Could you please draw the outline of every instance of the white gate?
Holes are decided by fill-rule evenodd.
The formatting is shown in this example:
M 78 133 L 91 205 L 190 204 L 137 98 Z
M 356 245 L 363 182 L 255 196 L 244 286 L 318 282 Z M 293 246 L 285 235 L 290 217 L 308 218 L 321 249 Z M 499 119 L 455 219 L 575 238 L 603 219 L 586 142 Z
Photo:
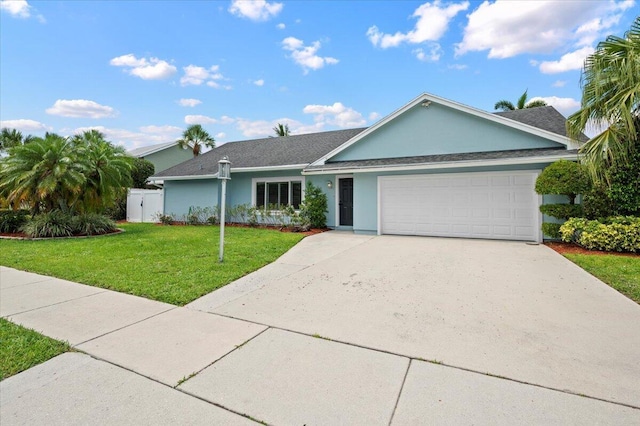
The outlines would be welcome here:
M 127 222 L 157 222 L 157 215 L 163 213 L 163 200 L 164 196 L 162 188 L 158 190 L 138 189 L 130 189 L 127 199 Z

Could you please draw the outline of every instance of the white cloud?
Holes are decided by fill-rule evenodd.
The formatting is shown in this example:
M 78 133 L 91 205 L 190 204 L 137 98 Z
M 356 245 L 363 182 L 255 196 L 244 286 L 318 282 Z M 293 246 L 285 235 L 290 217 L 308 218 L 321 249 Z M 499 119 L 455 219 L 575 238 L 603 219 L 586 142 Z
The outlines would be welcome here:
M 46 109 L 46 113 L 66 117 L 100 118 L 113 117 L 117 115 L 117 111 L 111 107 L 99 104 L 93 101 L 79 99 L 77 100 L 57 100 L 52 107 Z
M 553 96 L 548 97 L 534 97 L 529 101 L 540 100 L 544 100 L 547 104 L 552 106 L 564 115 L 567 116 L 576 111 L 580 108 L 580 102 L 572 98 L 564 98 Z
M 284 23 L 280 23 L 276 25 L 276 28 L 282 30 L 286 28 L 286 25 Z
M 191 98 L 183 98 L 178 101 L 178 105 L 185 107 L 194 107 L 202 103 L 200 100 Z
M 336 102 L 332 105 L 308 105 L 304 107 L 303 112 L 306 114 L 313 114 L 315 123 L 324 123 L 343 128 L 348 128 L 362 126 L 366 124 L 366 120 L 362 115 L 362 114 L 351 108 L 344 106 L 341 102 Z
M 138 58 L 131 54 L 127 54 L 111 59 L 110 64 L 111 66 L 125 67 L 127 72 L 130 74 L 146 80 L 152 80 L 165 79 L 176 73 L 177 69 L 176 67 L 163 60 L 156 58 Z
M 399 31 L 394 34 L 386 34 L 381 32 L 377 26 L 371 26 L 368 30 L 366 34 L 373 45 L 385 49 L 391 47 L 395 47 L 403 43 L 416 44 L 422 43 L 426 41 L 437 41 L 443 36 L 447 29 L 450 21 L 460 12 L 469 8 L 469 2 L 465 1 L 461 3 L 445 4 L 438 0 L 436 0 L 431 3 L 427 2 L 418 7 L 411 16 L 418 19 L 413 29 L 405 33 Z
M 218 82 L 226 79 L 219 71 L 219 65 L 214 65 L 208 68 L 193 65 L 189 65 L 183 68 L 184 74 L 179 81 L 182 86 L 206 84 L 208 87 L 230 89 L 230 86 L 223 86 Z
M 22 18 L 29 18 L 31 15 L 31 7 L 26 0 L 2 0 L 0 3 L 0 10 L 5 11 L 11 15 L 15 17 Z
M 465 64 L 451 64 L 447 66 L 448 69 L 461 70 L 467 69 L 469 67 Z
M 310 46 L 305 46 L 303 41 L 294 37 L 287 37 L 282 42 L 283 49 L 291 52 L 291 58 L 299 65 L 303 68 L 305 75 L 311 70 L 315 70 L 323 68 L 326 65 L 338 64 L 339 60 L 331 57 L 323 57 L 316 55 L 321 46 L 320 41 L 314 41 Z
M 371 112 L 368 117 L 369 119 L 369 121 L 376 121 L 381 118 L 381 115 L 377 112 Z
M 412 52 L 416 57 L 419 60 L 423 62 L 436 62 L 439 60 L 442 53 L 442 50 L 439 44 L 436 43 L 432 43 L 429 48 L 427 52 L 422 48 L 418 48 L 413 50 Z
M 302 134 L 322 131 L 325 123 L 319 122 L 310 125 L 299 122 L 299 121 L 284 117 L 270 121 L 264 120 L 250 120 L 242 118 L 237 118 L 237 129 L 241 131 L 243 135 L 248 138 L 260 138 L 274 136 L 273 128 L 279 123 L 288 124 L 291 134 Z
M 265 21 L 277 15 L 283 8 L 283 3 L 272 2 L 270 3 L 265 0 L 233 0 L 231 5 L 229 8 L 229 12 L 237 16 L 255 21 Z
M 566 85 L 567 81 L 563 80 L 557 80 L 551 85 L 554 87 L 564 87 Z
M 185 123 L 190 125 L 197 124 L 213 124 L 218 123 L 218 120 L 212 117 L 210 117 L 203 115 L 186 115 L 184 119 Z
M 53 129 L 40 122 L 34 120 L 28 119 L 16 119 L 12 120 L 6 120 L 0 121 L 0 128 L 5 128 L 16 129 L 24 133 L 35 132 L 43 132 L 50 131 Z
M 253 85 L 254 84 L 257 86 L 263 86 L 265 82 L 264 79 L 261 79 L 253 81 Z
M 102 126 L 92 126 L 90 127 L 81 127 L 68 131 L 64 129 L 61 131 L 73 134 L 77 134 L 94 129 L 99 131 L 104 134 L 107 140 L 117 145 L 121 145 L 128 149 L 133 149 L 139 147 L 177 140 L 180 134 L 181 129 L 174 126 L 144 126 L 139 128 L 137 132 L 126 129 L 114 128 L 109 128 Z
M 633 5 L 633 1 L 619 1 L 595 2 L 590 0 L 570 1 L 536 1 L 522 2 L 498 0 L 494 2 L 485 1 L 468 16 L 468 23 L 464 30 L 463 40 L 456 47 L 456 55 L 462 55 L 469 52 L 489 50 L 488 58 L 508 58 L 524 53 L 550 53 L 560 48 L 573 45 L 579 47 L 589 44 L 617 22 L 620 13 Z
M 587 46 L 575 51 L 565 54 L 557 61 L 545 61 L 541 63 L 539 68 L 542 73 L 549 74 L 560 73 L 572 70 L 578 70 L 582 69 L 586 57 L 594 52 L 594 48 Z
M 215 138 L 217 142 L 218 140 L 226 138 L 226 133 L 222 132 L 218 132 L 220 133 L 215 134 L 214 138 Z

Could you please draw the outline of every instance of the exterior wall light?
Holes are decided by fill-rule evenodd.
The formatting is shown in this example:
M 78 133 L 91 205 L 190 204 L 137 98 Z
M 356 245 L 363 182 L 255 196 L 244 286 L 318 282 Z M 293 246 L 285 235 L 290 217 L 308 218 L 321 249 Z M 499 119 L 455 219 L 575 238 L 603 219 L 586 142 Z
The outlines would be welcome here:
M 221 194 L 221 203 L 220 226 L 219 260 L 219 262 L 223 262 L 224 250 L 224 232 L 225 222 L 226 200 L 226 186 L 227 180 L 231 180 L 230 173 L 230 169 L 231 163 L 225 155 L 218 163 L 218 179 L 221 180 L 221 185 L 222 189 Z
M 329 180 L 328 182 L 327 180 L 327 187 L 330 189 L 334 188 L 333 187 L 333 182 Z

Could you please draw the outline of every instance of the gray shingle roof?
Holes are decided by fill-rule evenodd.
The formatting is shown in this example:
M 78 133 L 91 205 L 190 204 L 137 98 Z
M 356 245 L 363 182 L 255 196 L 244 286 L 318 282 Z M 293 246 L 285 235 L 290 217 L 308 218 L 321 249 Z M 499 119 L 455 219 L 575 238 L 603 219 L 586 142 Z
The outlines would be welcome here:
M 159 178 L 169 176 L 187 176 L 210 175 L 217 173 L 219 159 L 227 156 L 232 163 L 232 168 L 270 167 L 288 165 L 306 165 L 311 163 L 339 146 L 364 130 L 366 128 L 358 128 L 300 135 L 294 135 L 287 137 L 277 137 L 227 143 L 204 154 L 165 170 L 155 175 Z
M 499 151 L 466 153 L 446 154 L 408 157 L 366 160 L 329 162 L 324 165 L 311 166 L 306 168 L 306 170 L 313 171 L 339 169 L 347 169 L 370 168 L 388 166 L 423 165 L 439 163 L 450 163 L 472 161 L 504 159 L 511 159 L 533 157 L 548 157 L 560 155 L 577 155 L 578 150 L 569 150 L 562 148 L 542 148 L 538 149 L 505 150 Z
M 510 111 L 500 112 L 496 112 L 493 114 L 526 124 L 564 136 L 568 136 L 566 130 L 566 118 L 552 106 L 545 106 L 543 107 L 528 108 Z M 589 139 L 583 134 L 580 141 L 585 141 Z

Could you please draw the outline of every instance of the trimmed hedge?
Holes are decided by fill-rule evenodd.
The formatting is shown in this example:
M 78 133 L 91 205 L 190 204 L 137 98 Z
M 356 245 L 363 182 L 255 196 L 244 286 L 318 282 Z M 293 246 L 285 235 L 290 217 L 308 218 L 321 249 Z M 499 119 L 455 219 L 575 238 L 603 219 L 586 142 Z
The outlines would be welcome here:
M 618 216 L 609 218 L 602 220 L 590 220 L 583 218 L 572 218 L 568 220 L 560 227 L 560 231 L 563 241 L 576 243 L 588 249 L 595 250 L 613 251 L 622 252 L 640 252 L 640 217 L 630 216 Z
M 0 233 L 12 233 L 19 232 L 22 227 L 26 224 L 29 218 L 29 210 L 0 210 Z
M 565 219 L 573 217 L 583 217 L 583 207 L 579 204 L 548 204 L 539 206 L 542 213 L 555 218 Z

